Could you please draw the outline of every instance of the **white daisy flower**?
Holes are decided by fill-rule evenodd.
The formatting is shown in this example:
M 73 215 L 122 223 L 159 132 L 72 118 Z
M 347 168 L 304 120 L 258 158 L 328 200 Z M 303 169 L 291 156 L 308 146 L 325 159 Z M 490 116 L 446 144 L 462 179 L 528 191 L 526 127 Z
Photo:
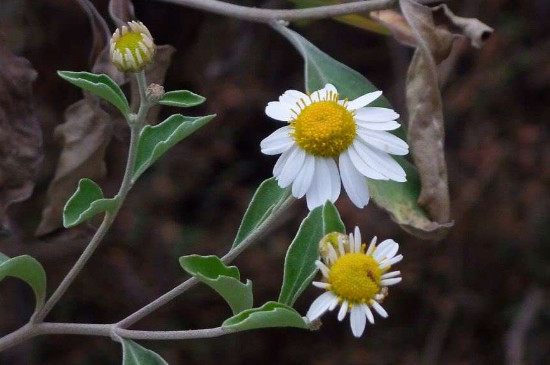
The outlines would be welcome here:
M 388 154 L 406 155 L 409 150 L 406 142 L 388 132 L 401 126 L 396 121 L 400 116 L 392 109 L 366 106 L 382 95 L 380 91 L 369 93 L 351 101 L 339 99 L 339 95 L 334 85 L 328 84 L 323 88 L 308 95 L 296 90 L 289 90 L 279 97 L 279 101 L 269 102 L 265 111 L 269 117 L 289 124 L 277 130 L 261 142 L 261 149 L 264 154 L 271 155 L 281 154 L 273 170 L 274 175 L 282 188 L 292 185 L 292 193 L 297 199 L 306 195 L 309 210 L 322 205 L 328 200 L 334 202 L 339 197 L 342 183 L 352 202 L 361 209 L 369 202 L 369 193 L 365 178 L 406 182 L 405 170 Z
M 359 230 L 356 226 L 354 234 L 345 235 L 340 233 L 332 233 L 324 237 L 320 244 L 320 250 L 322 261 L 317 260 L 316 264 L 323 276 L 323 281 L 311 283 L 315 286 L 325 290 L 312 304 L 306 315 L 310 322 L 320 317 L 327 311 L 333 311 L 339 304 L 338 320 L 342 321 L 350 311 L 350 322 L 353 335 L 358 338 L 363 334 L 367 320 L 374 325 L 374 316 L 372 310 L 385 319 L 389 315 L 381 305 L 388 292 L 387 287 L 401 282 L 400 271 L 389 272 L 391 266 L 401 261 L 403 256 L 397 254 L 399 247 L 398 243 L 390 239 L 384 241 L 377 245 L 375 236 L 368 247 L 361 241 L 361 235 Z

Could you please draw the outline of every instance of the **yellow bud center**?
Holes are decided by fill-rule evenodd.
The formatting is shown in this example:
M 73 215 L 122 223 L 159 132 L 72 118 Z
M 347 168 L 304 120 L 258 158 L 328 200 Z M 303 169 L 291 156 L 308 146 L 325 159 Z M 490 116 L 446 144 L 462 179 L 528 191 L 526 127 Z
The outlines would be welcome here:
M 136 32 L 128 32 L 121 36 L 118 40 L 115 45 L 115 49 L 119 51 L 123 54 L 125 54 L 127 49 L 129 49 L 135 57 L 137 51 L 144 55 L 144 52 L 140 48 L 139 43 L 143 41 L 143 34 Z
M 349 253 L 340 257 L 330 268 L 328 281 L 331 286 L 331 290 L 339 297 L 351 303 L 367 302 L 380 292 L 380 282 L 383 271 L 372 256 L 361 253 Z
M 297 145 L 311 155 L 325 157 L 336 157 L 346 150 L 352 143 L 356 135 L 356 126 L 352 112 L 348 111 L 345 106 L 338 104 L 337 94 L 329 100 L 324 100 L 312 103 L 301 110 L 297 116 L 291 123 L 293 130 L 292 135 Z

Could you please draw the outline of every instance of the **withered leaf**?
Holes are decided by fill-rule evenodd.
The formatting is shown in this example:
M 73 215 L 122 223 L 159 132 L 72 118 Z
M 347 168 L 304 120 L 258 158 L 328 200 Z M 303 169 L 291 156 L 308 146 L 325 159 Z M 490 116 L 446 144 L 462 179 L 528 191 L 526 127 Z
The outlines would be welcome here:
M 460 17 L 456 15 L 449 9 L 447 5 L 443 4 L 432 9 L 436 23 L 446 25 L 449 29 L 449 30 L 455 34 L 460 34 L 469 39 L 472 46 L 479 49 L 492 34 L 494 30 L 484 23 L 474 18 L 470 18 Z
M 421 193 L 418 201 L 420 206 L 426 209 L 431 219 L 439 223 L 448 223 L 450 218 L 450 203 L 447 173 L 444 151 L 444 126 L 442 101 L 438 83 L 437 65 L 449 55 L 452 46 L 453 36 L 449 31 L 435 26 L 430 9 L 411 0 L 400 0 L 401 9 L 406 20 L 413 30 L 418 45 L 408 70 L 406 94 L 407 107 L 409 115 L 408 130 L 408 141 L 413 159 L 418 169 L 421 181 Z
M 130 0 L 110 0 L 109 5 L 109 13 L 111 18 L 115 22 L 117 27 L 121 26 L 130 21 L 135 19 L 134 7 Z
M 8 231 L 9 227 L 6 211 L 11 204 L 25 200 L 31 195 L 35 184 L 34 179 L 43 156 L 42 147 L 42 134 L 35 112 L 32 100 L 32 83 L 36 79 L 37 73 L 26 59 L 15 55 L 8 49 L 4 39 L 0 34 L 0 231 Z

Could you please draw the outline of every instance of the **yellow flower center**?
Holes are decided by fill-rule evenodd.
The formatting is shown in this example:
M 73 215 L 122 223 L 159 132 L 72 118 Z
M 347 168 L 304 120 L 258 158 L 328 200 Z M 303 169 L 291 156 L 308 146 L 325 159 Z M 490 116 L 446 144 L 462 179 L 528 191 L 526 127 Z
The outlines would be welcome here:
M 331 94 L 329 100 L 324 100 L 315 102 L 303 108 L 291 123 L 293 130 L 292 135 L 297 145 L 311 155 L 325 157 L 336 157 L 346 150 L 352 143 L 356 135 L 356 126 L 352 112 L 348 111 L 345 106 L 338 104 L 338 94 Z
M 134 58 L 140 63 L 150 61 L 151 57 L 150 52 L 145 52 L 143 48 L 146 44 L 143 36 L 141 33 L 130 31 L 120 37 L 116 42 L 115 47 L 116 50 L 120 51 L 123 56 L 126 54 L 127 50 L 129 50 Z
M 331 286 L 331 290 L 340 298 L 352 303 L 367 302 L 380 292 L 380 282 L 383 271 L 372 256 L 361 253 L 349 253 L 340 257 L 330 268 L 328 281 Z

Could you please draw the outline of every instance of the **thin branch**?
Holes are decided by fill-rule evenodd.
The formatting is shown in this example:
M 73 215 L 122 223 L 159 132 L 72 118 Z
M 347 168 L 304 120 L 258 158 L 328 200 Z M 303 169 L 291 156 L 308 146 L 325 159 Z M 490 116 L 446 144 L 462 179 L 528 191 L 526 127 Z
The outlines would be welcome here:
M 540 310 L 544 303 L 544 291 L 538 287 L 532 287 L 526 295 L 518 311 L 518 313 L 511 327 L 506 334 L 506 363 L 510 365 L 518 365 L 526 363 L 524 357 L 524 347 L 526 336 L 533 325 Z
M 292 204 L 295 200 L 291 195 L 277 208 L 275 208 L 273 213 L 252 233 L 235 248 L 231 249 L 222 259 L 225 264 L 229 263 L 247 248 L 253 244 L 264 234 L 269 230 L 274 228 L 276 222 L 282 215 Z M 192 277 L 147 305 L 135 312 L 118 323 L 117 327 L 122 328 L 126 328 L 130 326 L 158 309 L 171 301 L 195 285 L 199 282 L 196 278 Z
M 230 17 L 254 22 L 269 23 L 279 20 L 293 21 L 307 19 L 318 19 L 327 18 L 349 14 L 363 12 L 367 12 L 393 8 L 396 4 L 396 0 L 380 0 L 358 1 L 341 4 L 303 9 L 291 9 L 287 10 L 271 9 L 262 9 L 243 6 L 215 0 L 158 0 L 166 2 L 197 9 Z

